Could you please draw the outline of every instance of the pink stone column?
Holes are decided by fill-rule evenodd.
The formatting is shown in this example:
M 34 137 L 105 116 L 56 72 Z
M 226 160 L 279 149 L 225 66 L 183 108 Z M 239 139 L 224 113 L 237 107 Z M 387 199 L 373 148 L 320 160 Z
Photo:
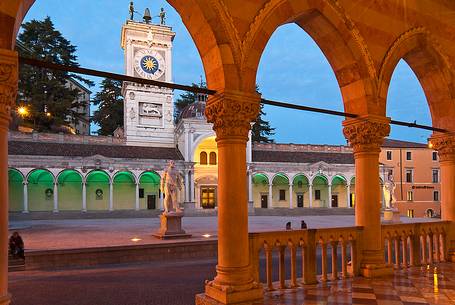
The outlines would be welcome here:
M 11 116 L 10 115 L 11 108 L 14 107 L 17 93 L 18 73 L 18 57 L 16 52 L 8 50 L 0 49 L 0 204 L 0 294 L 0 305 L 6 305 L 10 303 L 10 296 L 8 292 L 8 200 L 8 129 Z
M 389 119 L 384 117 L 369 115 L 343 121 L 343 132 L 352 147 L 354 152 L 356 178 L 355 191 L 356 196 L 355 213 L 355 222 L 356 226 L 362 226 L 363 230 L 361 248 L 360 266 L 362 275 L 368 277 L 375 277 L 393 273 L 393 270 L 390 266 L 386 265 L 384 256 L 383 243 L 381 236 L 381 211 L 379 177 L 379 158 L 380 148 L 384 139 L 390 132 Z
M 447 133 L 445 134 L 434 134 L 430 139 L 429 146 L 438 151 L 441 174 L 441 216 L 442 220 L 449 221 L 451 222 L 447 235 L 447 241 L 446 251 L 448 251 L 448 256 L 446 256 L 447 253 L 443 253 L 444 257 L 448 257 L 453 262 L 455 262 L 455 133 Z
M 225 91 L 209 98 L 206 109 L 207 122 L 212 122 L 215 131 L 219 157 L 218 172 L 218 263 L 216 269 L 217 274 L 214 280 L 207 282 L 204 296 L 197 296 L 195 304 L 207 304 L 201 299 L 209 297 L 223 304 L 229 304 L 246 302 L 263 298 L 263 288 L 254 282 L 250 264 L 248 229 L 248 191 L 246 187 L 247 181 L 246 146 L 248 139 L 248 134 L 251 127 L 250 123 L 255 120 L 259 112 L 259 104 L 260 96 L 256 94 L 246 94 L 241 92 Z

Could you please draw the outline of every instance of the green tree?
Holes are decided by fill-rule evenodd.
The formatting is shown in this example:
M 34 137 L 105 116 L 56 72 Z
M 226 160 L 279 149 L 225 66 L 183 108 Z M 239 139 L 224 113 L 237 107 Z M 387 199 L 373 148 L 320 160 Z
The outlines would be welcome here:
M 94 84 L 92 82 L 79 76 L 63 71 L 57 71 L 39 68 L 21 64 L 20 69 L 18 103 L 28 107 L 29 112 L 28 116 L 24 119 L 34 126 L 37 130 L 49 130 L 56 126 L 65 125 L 69 123 L 76 123 L 80 115 L 75 109 L 82 106 L 87 106 L 78 101 L 79 90 L 68 85 L 69 79 L 76 79 L 90 86 Z M 75 46 L 71 44 L 69 40 L 65 39 L 59 31 L 55 29 L 50 17 L 46 17 L 43 21 L 33 20 L 27 22 L 22 25 L 22 31 L 18 37 L 18 44 L 17 50 L 21 56 L 33 58 L 55 63 L 73 66 L 78 66 Z
M 252 127 L 252 141 L 254 142 L 267 143 L 272 143 L 275 141 L 274 140 L 270 138 L 275 134 L 274 130 L 276 128 L 272 128 L 269 122 L 263 119 L 263 118 L 266 114 L 263 109 L 264 105 L 265 104 L 261 104 L 259 114 L 257 118 Z M 256 84 L 256 90 L 259 94 L 260 93 L 259 88 Z
M 98 133 L 100 135 L 112 135 L 117 127 L 123 127 L 124 107 L 124 100 L 121 92 L 122 82 L 117 80 L 107 79 L 106 77 L 101 84 L 101 91 L 98 92 L 92 102 L 96 106 L 98 106 L 98 110 L 95 111 L 93 115 L 92 121 L 100 126 Z
M 174 120 L 177 122 L 182 111 L 186 106 L 195 102 L 198 98 L 198 94 L 193 92 L 186 92 L 182 94 L 181 94 L 179 98 L 177 99 L 175 103 L 174 116 Z M 201 82 L 201 85 L 196 84 L 192 82 L 192 87 L 199 88 L 206 88 L 206 84 Z
M 260 111 L 258 116 L 252 127 L 252 141 L 255 142 L 268 143 L 272 143 L 275 141 L 269 137 L 273 136 L 275 134 L 274 130 L 276 129 L 271 127 L 269 122 L 263 119 L 263 116 L 266 114 L 263 109 L 264 104 L 260 104 Z

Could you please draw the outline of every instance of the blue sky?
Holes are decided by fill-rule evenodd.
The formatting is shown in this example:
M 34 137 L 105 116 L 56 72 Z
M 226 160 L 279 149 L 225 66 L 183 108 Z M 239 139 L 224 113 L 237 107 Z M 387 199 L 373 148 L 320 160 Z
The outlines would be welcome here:
M 278 28 L 270 40 L 261 59 L 257 77 L 257 81 L 264 98 L 317 107 L 343 111 L 341 96 L 334 74 L 320 49 L 302 29 L 292 23 Z M 58 30 L 78 48 L 77 53 L 80 65 L 84 67 L 118 73 L 124 73 L 123 52 L 120 46 L 120 33 L 121 27 L 128 17 L 129 0 L 73 0 L 70 5 L 62 5 L 62 0 L 38 0 L 26 16 L 26 20 L 41 19 L 49 15 Z M 276 129 L 275 142 L 287 143 L 346 144 L 342 133 L 341 124 L 342 118 L 287 109 L 265 106 L 266 117 Z M 146 7 L 150 8 L 152 15 L 157 15 L 162 6 L 167 11 L 167 22 L 177 34 L 174 41 L 173 56 L 173 70 L 174 82 L 184 84 L 198 83 L 203 72 L 203 66 L 196 48 L 179 15 L 167 2 L 161 0 L 149 1 L 134 1 L 136 10 L 142 13 Z M 417 123 L 431 125 L 429 109 L 423 92 L 415 76 L 407 64 L 401 60 L 394 72 L 388 95 L 387 115 L 396 120 L 417 121 Z M 403 140 L 425 142 L 430 133 L 426 131 L 404 127 L 392 126 L 391 137 Z M 93 78 L 97 83 L 102 79 Z M 92 91 L 96 92 L 97 87 L 93 87 Z M 182 93 L 177 91 L 176 96 Z

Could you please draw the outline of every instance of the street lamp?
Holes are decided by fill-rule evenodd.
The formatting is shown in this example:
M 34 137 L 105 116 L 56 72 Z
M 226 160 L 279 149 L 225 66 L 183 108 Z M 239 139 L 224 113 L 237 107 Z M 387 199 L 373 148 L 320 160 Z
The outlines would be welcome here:
M 18 106 L 17 113 L 22 117 L 28 116 L 29 112 L 28 108 L 24 106 L 20 106 L 19 108 Z

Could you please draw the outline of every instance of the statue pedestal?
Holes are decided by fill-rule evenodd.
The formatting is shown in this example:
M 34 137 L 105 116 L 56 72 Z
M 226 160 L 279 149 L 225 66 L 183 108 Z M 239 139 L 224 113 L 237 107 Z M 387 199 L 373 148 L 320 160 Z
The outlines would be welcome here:
M 400 218 L 400 214 L 398 209 L 396 208 L 386 208 L 384 211 L 384 222 L 394 223 L 398 223 L 401 222 Z
M 187 234 L 182 228 L 182 217 L 185 215 L 181 212 L 173 212 L 165 214 L 166 213 L 160 214 L 160 221 L 161 225 L 159 231 L 152 235 L 156 237 L 162 239 L 190 238 L 192 234 Z

